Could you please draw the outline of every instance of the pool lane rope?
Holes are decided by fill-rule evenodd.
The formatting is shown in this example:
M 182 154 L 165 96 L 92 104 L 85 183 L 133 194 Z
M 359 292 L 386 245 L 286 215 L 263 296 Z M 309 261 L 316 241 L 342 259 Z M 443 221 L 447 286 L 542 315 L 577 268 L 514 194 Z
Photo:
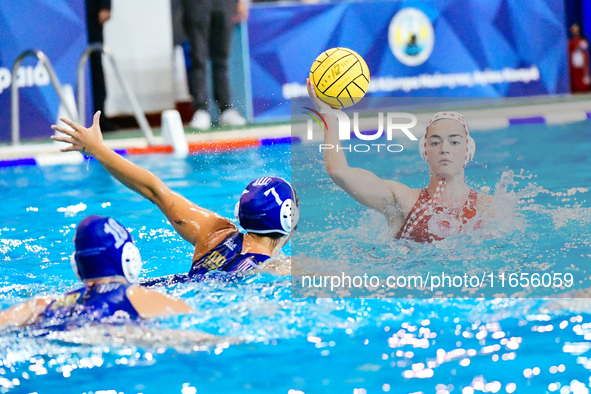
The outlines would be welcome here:
M 297 144 L 302 142 L 299 137 L 284 137 L 278 138 L 258 139 L 254 138 L 220 141 L 209 141 L 189 143 L 189 153 L 192 154 L 206 152 L 222 152 L 253 147 L 273 145 L 286 143 Z M 577 111 L 576 114 L 571 113 L 563 114 L 549 114 L 545 116 L 534 116 L 518 118 L 502 118 L 502 124 L 497 124 L 498 129 L 511 126 L 533 124 L 553 124 L 566 123 L 574 121 L 582 121 L 586 119 L 591 120 L 591 112 L 581 111 Z M 29 166 L 33 165 L 41 166 L 45 166 L 79 164 L 83 162 L 85 156 L 80 154 L 68 156 L 62 153 L 60 154 L 45 154 L 27 158 L 20 158 L 4 160 L 0 160 L 0 167 Z M 121 155 L 158 154 L 172 154 L 174 151 L 172 146 L 165 145 L 142 148 L 129 148 L 115 151 Z
M 300 144 L 302 140 L 298 137 L 279 137 L 277 138 L 248 138 L 228 140 L 208 141 L 194 142 L 188 144 L 190 154 L 209 153 L 220 153 L 237 150 L 266 146 L 270 146 L 282 144 Z M 25 166 L 37 166 L 76 165 L 81 164 L 89 157 L 77 152 L 66 152 L 62 153 L 42 154 L 27 158 L 22 158 L 6 160 L 0 160 L 0 168 L 6 167 Z M 166 145 L 138 148 L 112 149 L 121 156 L 134 155 L 157 154 L 174 154 L 173 146 Z

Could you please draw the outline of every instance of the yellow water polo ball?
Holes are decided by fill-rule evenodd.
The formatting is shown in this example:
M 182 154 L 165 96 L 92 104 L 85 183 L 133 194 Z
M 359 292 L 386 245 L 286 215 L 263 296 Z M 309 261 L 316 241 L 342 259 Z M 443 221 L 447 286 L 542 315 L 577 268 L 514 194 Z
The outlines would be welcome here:
M 320 99 L 336 109 L 346 108 L 352 106 L 363 98 L 367 91 L 370 79 L 370 74 L 366 63 L 362 57 L 353 50 L 339 47 L 330 49 L 324 52 L 317 57 L 312 66 L 310 72 L 310 79 L 314 86 L 316 94 Z

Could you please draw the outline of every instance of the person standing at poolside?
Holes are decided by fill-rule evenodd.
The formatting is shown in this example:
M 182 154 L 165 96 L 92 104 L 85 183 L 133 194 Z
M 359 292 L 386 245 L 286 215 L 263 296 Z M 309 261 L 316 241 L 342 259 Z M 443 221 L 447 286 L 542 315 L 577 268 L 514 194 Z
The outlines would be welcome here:
M 580 93 L 589 92 L 591 89 L 591 73 L 590 66 L 589 45 L 588 40 L 581 36 L 580 28 L 577 24 L 573 24 L 569 29 L 571 36 L 568 42 L 569 64 L 569 69 L 571 84 L 571 93 Z
M 192 308 L 183 301 L 134 284 L 137 280 L 142 266 L 140 254 L 127 230 L 112 218 L 90 215 L 81 221 L 76 230 L 74 241 L 75 251 L 71 259 L 73 269 L 78 279 L 83 282 L 84 286 L 60 296 L 34 297 L 27 301 L 0 312 L 0 327 L 36 325 L 40 327 L 53 327 L 57 325 L 66 328 L 83 325 L 89 322 L 103 322 L 105 318 L 112 322 L 115 317 L 120 322 L 194 312 Z
M 208 109 L 207 66 L 207 59 L 211 60 L 212 82 L 214 90 L 214 97 L 220 113 L 219 121 L 221 126 L 244 126 L 247 122 L 236 109 L 232 107 L 228 74 L 228 63 L 231 47 L 232 32 L 234 28 L 234 23 L 241 23 L 247 21 L 249 14 L 249 6 L 247 0 L 179 0 L 178 4 L 182 18 L 182 26 L 190 44 L 190 55 L 191 65 L 188 76 L 190 93 L 193 97 L 192 105 L 194 114 L 189 126 L 201 130 L 208 130 L 211 126 L 211 117 Z
M 96 112 L 91 128 L 85 128 L 65 118 L 60 119 L 72 128 L 53 125 L 52 128 L 66 134 L 66 136 L 52 136 L 51 139 L 72 144 L 61 151 L 79 151 L 96 158 L 108 172 L 129 188 L 135 191 L 156 205 L 166 217 L 179 235 L 189 242 L 195 247 L 190 276 L 200 275 L 213 270 L 231 272 L 241 272 L 254 268 L 278 253 L 289 239 L 298 222 L 298 202 L 295 191 L 287 181 L 276 177 L 262 177 L 251 182 L 246 188 L 236 206 L 235 215 L 241 227 L 246 230 L 246 234 L 241 233 L 231 221 L 221 215 L 198 206 L 170 189 L 152 173 L 128 161 L 107 147 L 103 142 L 99 122 L 100 112 Z
M 111 0 L 85 0 L 87 20 L 87 25 L 88 43 L 93 44 L 98 43 L 103 44 L 104 40 L 103 29 L 104 25 L 111 19 Z M 90 54 L 90 60 L 92 84 L 92 88 L 94 111 L 104 111 L 105 101 L 107 96 L 103 66 L 102 61 L 102 52 L 94 52 Z M 108 131 L 115 131 L 117 127 L 114 122 L 103 115 L 101 122 L 103 130 Z
M 474 158 L 475 144 L 469 134 L 464 117 L 456 112 L 439 112 L 433 116 L 426 128 L 426 133 L 419 143 L 422 158 L 428 163 L 430 179 L 428 185 L 422 189 L 413 189 L 399 182 L 391 180 L 383 180 L 368 170 L 350 167 L 342 149 L 333 149 L 325 150 L 324 158 L 327 173 L 334 182 L 358 202 L 383 214 L 390 228 L 396 232 L 395 239 L 408 239 L 421 243 L 444 239 L 445 237 L 465 231 L 469 225 L 468 221 L 476 216 L 476 212 L 483 213 L 492 201 L 492 197 L 469 188 L 465 183 L 464 170 L 467 163 Z M 339 147 L 338 126 L 335 116 L 327 116 L 327 129 L 325 133 L 325 143 Z M 328 110 L 333 109 L 317 97 L 309 79 L 308 88 L 309 95 L 318 110 Z

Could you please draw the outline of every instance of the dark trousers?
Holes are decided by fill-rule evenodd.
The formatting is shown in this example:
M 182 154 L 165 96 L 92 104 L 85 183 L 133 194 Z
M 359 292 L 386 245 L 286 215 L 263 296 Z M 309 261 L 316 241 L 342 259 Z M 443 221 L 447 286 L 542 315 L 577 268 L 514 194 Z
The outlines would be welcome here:
M 96 52 L 90 55 L 90 64 L 92 83 L 94 112 L 100 110 L 104 113 L 104 107 L 106 96 L 106 91 L 105 82 L 101 57 L 101 53 Z M 104 0 L 86 0 L 87 29 L 88 35 L 88 40 L 89 44 L 96 43 L 103 43 L 103 27 L 98 20 L 99 11 L 102 9 L 110 9 L 110 1 Z
M 106 90 L 101 55 L 103 54 L 100 52 L 95 52 L 90 55 L 90 63 L 92 83 L 93 103 L 94 108 L 94 112 L 99 111 L 99 110 L 104 114 L 104 106 L 106 98 Z
M 193 97 L 193 110 L 207 110 L 208 97 L 206 67 L 208 57 L 211 61 L 213 79 L 214 97 L 221 111 L 230 108 L 231 104 L 230 90 L 228 78 L 228 59 L 230 51 L 233 26 L 232 18 L 236 11 L 237 0 L 180 0 L 183 14 L 183 26 L 191 47 L 191 68 L 188 76 L 190 92 Z

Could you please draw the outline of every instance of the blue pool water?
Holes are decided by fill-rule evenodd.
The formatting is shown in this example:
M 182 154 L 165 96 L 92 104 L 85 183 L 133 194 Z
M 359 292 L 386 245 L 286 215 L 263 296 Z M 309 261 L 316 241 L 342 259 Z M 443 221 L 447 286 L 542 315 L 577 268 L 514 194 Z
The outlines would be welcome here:
M 289 265 L 279 262 L 276 267 L 236 281 L 215 279 L 158 289 L 183 298 L 196 310 L 195 314 L 155 321 L 145 330 L 160 329 L 124 341 L 104 339 L 106 333 L 96 326 L 73 333 L 40 338 L 25 329 L 0 333 L 0 392 L 211 393 L 411 393 L 536 392 L 588 393 L 591 373 L 591 306 L 587 299 L 371 299 L 292 299 Z M 508 225 L 501 224 L 485 234 L 467 235 L 443 244 L 405 249 L 405 257 L 427 266 L 441 263 L 437 256 L 443 255 L 446 260 L 481 264 L 514 260 L 516 265 L 570 261 L 583 271 L 591 261 L 591 213 L 587 190 L 591 185 L 591 125 L 587 122 L 564 126 L 521 126 L 473 135 L 478 145 L 476 160 L 465 173 L 474 188 L 490 186 L 512 207 Z M 144 259 L 143 278 L 188 272 L 192 248 L 176 235 L 156 208 L 111 178 L 95 161 L 83 165 L 47 168 L 21 167 L 0 169 L 0 308 L 5 308 L 34 295 L 64 292 L 77 285 L 69 263 L 75 226 L 87 213 L 114 216 L 132 232 Z M 155 173 L 172 188 L 202 206 L 232 218 L 233 207 L 248 180 L 267 173 L 290 178 L 290 147 L 280 145 L 217 155 L 199 155 L 181 161 L 167 156 L 134 157 L 133 161 Z M 310 240 L 309 254 L 329 259 L 328 247 L 367 250 L 373 242 L 399 253 L 400 244 L 384 238 L 385 223 L 364 208 L 352 204 L 343 193 L 335 189 L 327 201 L 318 201 L 318 189 L 331 186 L 326 178 L 319 184 L 298 184 L 302 200 L 302 234 L 311 234 L 322 228 L 322 204 L 340 204 L 349 213 L 341 229 Z M 413 187 L 423 187 L 427 175 L 414 150 L 408 148 L 389 169 L 369 163 L 355 163 L 390 179 L 397 177 Z M 306 170 L 322 178 L 322 165 L 315 157 Z M 202 331 L 217 336 L 212 341 L 200 342 L 190 336 Z M 349 228 L 367 229 L 368 238 L 353 240 Z M 171 333 L 170 329 L 183 330 L 184 336 Z M 385 264 L 378 254 L 374 262 Z
M 443 272 L 459 279 L 465 274 L 476 280 L 485 275 L 487 287 L 472 287 L 442 292 L 446 295 L 481 297 L 503 296 L 540 297 L 591 287 L 590 252 L 590 214 L 588 196 L 591 175 L 589 154 L 590 132 L 588 122 L 563 126 L 526 125 L 474 134 L 477 144 L 475 161 L 468 165 L 465 172 L 467 181 L 471 187 L 494 195 L 493 204 L 496 220 L 483 228 L 450 237 L 435 244 L 419 244 L 403 241 L 393 242 L 383 216 L 360 205 L 332 182 L 322 169 L 322 158 L 317 144 L 312 143 L 294 150 L 293 179 L 303 202 L 300 230 L 294 237 L 292 244 L 297 269 L 321 275 L 375 275 L 383 279 L 389 275 L 439 275 Z M 417 153 L 417 142 L 400 137 L 394 141 L 375 141 L 383 143 L 402 143 L 406 147 L 402 153 L 379 152 L 346 154 L 350 165 L 370 170 L 381 178 L 395 180 L 415 188 L 422 188 L 429 182 L 428 168 Z M 433 296 L 431 291 L 409 293 L 402 290 L 381 289 L 376 292 L 347 291 L 341 293 L 305 288 L 295 281 L 299 296 L 310 293 L 331 296 L 340 294 L 405 297 L 409 294 L 416 296 Z M 548 285 L 556 278 L 555 283 L 566 282 L 573 285 L 558 290 L 543 286 L 535 286 L 528 289 L 508 286 L 517 282 L 522 272 Z M 490 286 L 490 275 L 494 273 L 494 286 Z M 351 144 L 362 142 L 352 140 Z

